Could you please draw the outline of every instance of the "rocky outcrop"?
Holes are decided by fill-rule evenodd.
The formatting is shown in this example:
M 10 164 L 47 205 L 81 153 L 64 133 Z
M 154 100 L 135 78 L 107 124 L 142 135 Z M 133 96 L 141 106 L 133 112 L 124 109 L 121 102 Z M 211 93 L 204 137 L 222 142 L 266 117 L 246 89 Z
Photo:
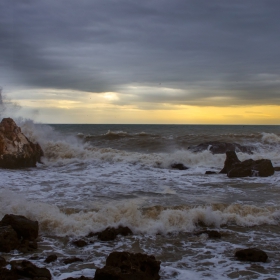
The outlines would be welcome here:
M 245 153 L 252 154 L 252 148 L 247 146 L 245 146 L 235 143 L 231 143 L 215 141 L 211 141 L 209 142 L 205 142 L 198 145 L 188 147 L 188 151 L 189 150 L 193 152 L 201 152 L 207 150 L 214 154 L 222 154 L 227 152 L 228 151 L 242 152 Z
M 108 257 L 106 261 L 106 265 L 101 269 L 97 269 L 95 275 L 95 280 L 113 279 L 120 280 L 134 280 L 139 279 L 152 280 L 156 280 L 160 279 L 159 273 L 160 267 L 160 261 L 157 261 L 154 256 L 138 253 L 135 254 L 127 252 L 112 252 Z
M 12 169 L 30 167 L 35 167 L 37 162 L 40 162 L 40 159 L 43 155 L 43 151 L 38 143 L 32 143 L 21 131 L 21 130 L 11 118 L 4 118 L 0 124 L 0 168 L 10 168 Z
M 244 261 L 261 262 L 266 262 L 267 258 L 268 258 L 267 254 L 263 251 L 259 249 L 255 248 L 250 248 L 246 249 L 238 250 L 239 251 L 235 252 L 235 257 L 239 260 Z
M 255 160 L 249 159 L 242 162 L 238 159 L 236 153 L 232 151 L 228 151 L 226 154 L 226 158 L 225 162 L 224 167 L 220 172 L 221 173 L 226 173 L 228 177 L 232 178 L 233 177 L 244 177 L 255 176 L 266 177 L 270 176 L 274 174 L 274 168 L 270 160 L 266 159 L 262 159 L 254 161 Z

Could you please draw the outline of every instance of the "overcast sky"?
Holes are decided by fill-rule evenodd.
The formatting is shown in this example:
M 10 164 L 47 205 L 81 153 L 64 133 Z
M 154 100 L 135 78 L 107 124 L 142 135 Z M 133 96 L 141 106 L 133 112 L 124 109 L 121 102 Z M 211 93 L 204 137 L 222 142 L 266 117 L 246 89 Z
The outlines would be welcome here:
M 22 107 L 22 113 L 44 122 L 86 122 L 90 123 L 107 122 L 125 122 L 130 113 L 135 115 L 135 122 L 152 123 L 152 112 L 174 112 L 178 110 L 209 107 L 224 108 L 249 108 L 280 105 L 280 0 L 274 0 L 145 0 L 139 1 L 125 0 L 1 0 L 0 7 L 0 83 L 4 95 Z M 191 122 L 190 116 L 182 116 L 181 124 Z M 158 115 L 156 122 L 167 122 Z

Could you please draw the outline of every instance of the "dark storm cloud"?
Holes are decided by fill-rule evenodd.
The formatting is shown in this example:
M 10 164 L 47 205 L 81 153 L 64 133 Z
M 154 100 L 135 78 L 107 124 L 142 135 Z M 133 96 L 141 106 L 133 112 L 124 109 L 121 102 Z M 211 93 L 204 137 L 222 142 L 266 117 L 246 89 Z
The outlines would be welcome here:
M 143 1 L 85 0 L 77 1 L 71 0 L 25 1 L 3 0 L 0 5 L 0 46 L 1 72 L 8 68 L 13 70 L 17 82 L 27 86 L 97 92 L 115 91 L 122 92 L 122 99 L 115 102 L 123 105 L 137 102 L 203 105 L 280 104 L 280 65 L 278 60 L 280 52 L 280 24 L 278 12 L 280 8 L 280 2 L 276 0 L 254 0 L 240 1 L 218 0 L 173 1 L 165 0 Z M 129 85 L 138 85 L 139 91 L 129 92 Z M 161 87 L 176 89 L 166 93 Z M 143 93 L 141 87 L 150 89 Z

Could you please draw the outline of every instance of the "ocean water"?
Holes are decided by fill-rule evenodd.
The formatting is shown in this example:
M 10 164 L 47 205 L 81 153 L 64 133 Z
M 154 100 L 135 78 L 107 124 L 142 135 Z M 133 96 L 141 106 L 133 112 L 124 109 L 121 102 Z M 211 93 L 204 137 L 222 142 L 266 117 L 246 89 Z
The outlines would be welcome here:
M 33 258 L 35 264 L 49 268 L 54 279 L 60 280 L 70 277 L 87 276 L 92 278 L 97 267 L 103 267 L 107 256 L 113 251 L 126 251 L 152 254 L 161 262 L 160 279 L 280 279 L 280 171 L 269 177 L 228 178 L 225 174 L 205 175 L 206 170 L 218 172 L 222 169 L 225 159 L 225 154 L 214 154 L 208 149 L 195 153 L 187 148 L 208 141 L 219 141 L 235 143 L 250 147 L 251 153 L 236 152 L 240 160 L 266 158 L 271 160 L 274 166 L 280 166 L 280 126 L 139 125 L 49 125 L 35 124 L 29 120 L 18 120 L 17 123 L 31 140 L 39 142 L 45 153 L 42 163 L 35 168 L 19 170 L 0 170 L 0 219 L 7 213 L 19 214 L 38 221 L 40 226 L 39 249 L 30 254 L 25 254 L 14 251 L 3 255 L 7 260 Z M 105 242 L 99 241 L 96 236 L 85 238 L 89 233 L 100 231 L 109 226 L 115 227 L 119 225 L 129 226 L 134 234 L 128 237 L 118 236 L 115 241 Z M 255 247 L 266 251 L 269 257 L 266 263 L 240 262 L 234 258 L 234 252 L 239 248 Z M 195 233 L 207 229 L 220 230 L 222 239 L 209 239 L 206 234 L 199 235 Z M 89 242 L 88 246 L 81 248 L 76 247 L 70 242 L 81 237 Z M 72 256 L 82 257 L 83 261 L 66 265 L 60 260 Z M 59 260 L 47 265 L 43 260 L 50 254 L 57 254 Z M 174 163 L 183 163 L 189 170 L 176 170 L 169 167 Z

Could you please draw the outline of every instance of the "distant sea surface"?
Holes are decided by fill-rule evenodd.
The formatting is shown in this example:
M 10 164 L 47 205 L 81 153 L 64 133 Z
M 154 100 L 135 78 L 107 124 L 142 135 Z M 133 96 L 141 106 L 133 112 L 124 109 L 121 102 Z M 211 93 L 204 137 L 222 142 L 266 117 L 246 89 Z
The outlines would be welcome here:
M 105 266 L 106 257 L 113 251 L 125 251 L 152 254 L 161 262 L 160 279 L 280 279 L 280 171 L 269 177 L 228 178 L 225 174 L 218 174 L 224 165 L 225 153 L 213 153 L 212 149 L 216 142 L 224 142 L 236 145 L 236 152 L 240 160 L 268 158 L 274 166 L 280 166 L 280 126 L 192 125 L 47 125 L 35 124 L 31 121 L 17 121 L 22 130 L 32 141 L 36 141 L 42 146 L 44 153 L 43 163 L 34 168 L 19 170 L 0 170 L 0 219 L 7 213 L 19 214 L 38 221 L 40 225 L 39 249 L 29 255 L 16 252 L 2 254 L 9 260 L 37 256 L 34 264 L 49 267 L 54 279 L 62 280 L 68 277 L 93 276 L 96 268 Z M 109 226 L 116 227 L 120 225 L 129 226 L 133 232 L 132 236 L 118 236 L 114 241 L 102 242 L 95 237 L 85 237 L 88 233 L 100 231 Z M 240 262 L 234 258 L 234 252 L 238 249 L 252 247 L 266 251 L 269 257 L 266 263 Z M 219 231 L 222 235 L 221 239 L 210 239 L 207 234 L 197 234 L 206 229 Z M 79 257 L 84 261 L 66 265 L 58 260 L 73 256 Z M 79 238 L 83 238 L 90 244 L 82 248 L 75 247 L 71 242 Z M 50 254 L 57 254 L 58 261 L 48 265 L 42 261 Z M 188 170 L 177 170 L 170 167 L 175 163 L 183 163 Z M 218 173 L 213 175 L 205 175 L 205 171 L 213 171 Z

